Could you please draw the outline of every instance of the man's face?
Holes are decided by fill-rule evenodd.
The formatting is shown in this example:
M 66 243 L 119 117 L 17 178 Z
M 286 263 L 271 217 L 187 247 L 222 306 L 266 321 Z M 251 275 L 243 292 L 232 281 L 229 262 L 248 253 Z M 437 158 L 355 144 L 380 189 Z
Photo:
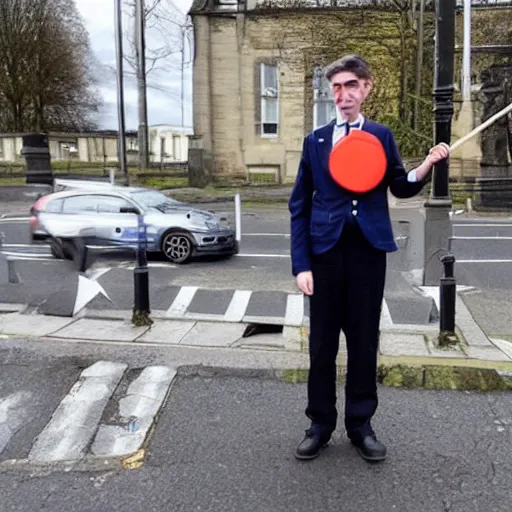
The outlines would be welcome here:
M 330 80 L 336 105 L 343 117 L 351 122 L 355 121 L 360 112 L 362 104 L 369 94 L 372 87 L 371 81 L 358 78 L 354 73 L 343 71 L 332 76 Z

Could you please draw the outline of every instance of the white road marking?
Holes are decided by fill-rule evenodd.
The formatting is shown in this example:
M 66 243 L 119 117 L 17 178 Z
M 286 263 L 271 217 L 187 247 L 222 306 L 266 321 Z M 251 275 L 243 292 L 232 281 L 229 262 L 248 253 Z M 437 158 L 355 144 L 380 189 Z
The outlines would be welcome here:
M 466 236 L 468 237 L 462 236 L 454 236 L 449 238 L 452 240 L 494 240 L 492 241 L 501 240 L 512 240 L 512 236 Z
M 224 320 L 231 322 L 240 322 L 243 318 L 251 297 L 253 291 L 243 290 L 235 290 L 234 294 L 228 307 L 224 315 Z
M 29 217 L 7 217 L 3 218 L 0 218 L 0 223 L 8 223 L 13 222 L 11 223 L 25 222 L 29 220 L 31 218 Z
M 92 279 L 79 275 L 78 286 L 73 312 L 73 316 L 74 316 L 99 294 L 104 295 L 110 302 L 111 300 L 108 295 L 100 284 L 96 281 Z
M 290 238 L 291 234 L 281 233 L 246 233 L 243 235 L 244 237 L 251 236 L 270 237 L 281 237 Z
M 453 224 L 453 227 L 505 227 L 512 228 L 512 223 L 491 223 L 487 224 L 483 223 L 463 223 L 461 224 Z
M 48 258 L 52 256 L 48 253 L 26 252 L 17 252 L 5 251 L 1 251 L 3 255 L 14 256 L 19 256 L 24 257 L 24 256 L 37 259 L 38 258 Z
M 37 261 L 44 262 L 49 261 L 62 262 L 65 260 L 58 260 L 48 255 L 35 256 L 15 253 L 8 253 L 4 252 L 1 254 L 8 255 L 11 260 L 33 261 Z
M 302 325 L 304 314 L 304 296 L 301 294 L 288 294 L 287 298 L 284 323 L 287 325 L 299 326 Z
M 456 264 L 459 263 L 459 264 L 474 263 L 512 263 L 512 259 L 482 259 L 474 260 L 466 259 L 462 259 L 460 260 L 456 260 Z
M 385 299 L 383 299 L 380 320 L 380 327 L 383 328 L 389 328 L 393 326 L 393 322 L 391 314 L 389 308 Z
M 290 254 L 268 254 L 260 253 L 262 254 L 255 253 L 257 254 L 249 253 L 240 253 L 235 255 L 235 256 L 240 257 L 261 258 L 290 258 Z
M 177 265 L 171 265 L 173 264 L 167 263 L 149 262 L 147 266 L 150 268 L 156 268 L 175 269 Z M 127 270 L 134 270 L 137 266 L 132 264 L 130 265 L 126 265 L 126 267 L 124 263 L 121 263 L 120 266 L 116 267 L 117 268 L 121 268 Z
M 169 308 L 166 313 L 166 317 L 182 317 L 193 299 L 198 288 L 199 287 L 193 286 L 185 286 L 180 289 L 178 294 Z
M 14 248 L 37 248 L 50 249 L 50 245 L 46 244 L 2 244 L 1 247 Z
M 29 461 L 45 462 L 75 460 L 84 456 L 86 450 L 95 434 L 104 409 L 119 383 L 127 367 L 125 364 L 103 361 L 99 361 L 83 371 L 78 381 L 74 384 L 70 391 L 60 403 L 49 422 L 37 438 L 28 456 Z
M 138 378 L 131 383 L 125 395 L 119 402 L 119 414 L 127 423 L 121 426 L 117 425 L 100 425 L 99 429 L 92 446 L 91 451 L 96 456 L 110 457 L 127 455 L 136 452 L 142 445 L 167 394 L 169 388 L 177 373 L 175 369 L 164 366 L 152 366 L 144 369 Z
M 11 394 L 4 398 L 0 399 L 0 455 L 12 437 L 23 425 L 30 417 L 30 410 L 29 403 L 32 396 L 29 392 L 21 391 Z

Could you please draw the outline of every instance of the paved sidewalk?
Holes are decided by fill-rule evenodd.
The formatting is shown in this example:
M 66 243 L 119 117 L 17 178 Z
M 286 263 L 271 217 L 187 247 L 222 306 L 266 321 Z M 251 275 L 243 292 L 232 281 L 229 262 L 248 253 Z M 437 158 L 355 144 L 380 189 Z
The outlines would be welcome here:
M 128 311 L 105 311 L 84 309 L 76 317 L 70 318 L 30 314 L 21 306 L 3 304 L 0 315 L 0 334 L 4 337 L 28 337 L 74 343 L 122 344 L 126 346 L 172 348 L 176 354 L 176 366 L 198 365 L 217 368 L 285 371 L 290 379 L 303 380 L 307 374 L 308 362 L 307 346 L 308 322 L 300 326 L 280 326 L 269 326 L 250 336 L 248 323 L 169 318 L 162 312 L 152 312 L 153 325 L 136 327 L 131 324 Z M 422 325 L 386 324 L 385 315 L 381 321 L 380 362 L 380 381 L 390 386 L 422 387 L 448 389 L 512 389 L 512 342 L 506 339 L 489 338 L 476 322 L 461 296 L 463 291 L 458 294 L 456 315 L 458 343 L 454 347 L 440 348 L 437 342 L 439 331 L 439 324 Z M 339 371 L 343 376 L 346 353 L 343 335 L 340 346 Z M 426 290 L 437 301 L 436 290 Z

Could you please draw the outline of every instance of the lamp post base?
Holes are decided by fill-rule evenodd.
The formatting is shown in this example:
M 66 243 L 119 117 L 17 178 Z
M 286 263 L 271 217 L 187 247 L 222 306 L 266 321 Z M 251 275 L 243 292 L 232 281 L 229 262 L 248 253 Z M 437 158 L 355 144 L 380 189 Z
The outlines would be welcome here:
M 425 248 L 424 281 L 424 286 L 439 286 L 440 280 L 443 275 L 443 266 L 441 262 L 441 257 L 445 254 L 448 249 L 448 244 L 453 232 L 450 214 L 452 203 L 450 199 L 429 199 L 425 204 Z

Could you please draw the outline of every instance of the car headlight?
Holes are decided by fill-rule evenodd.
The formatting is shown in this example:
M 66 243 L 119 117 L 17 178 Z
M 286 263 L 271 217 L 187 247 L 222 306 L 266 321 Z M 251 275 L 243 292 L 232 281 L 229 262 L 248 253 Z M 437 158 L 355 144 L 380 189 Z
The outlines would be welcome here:
M 211 220 L 207 220 L 209 221 L 205 221 L 206 226 L 210 229 L 213 230 L 217 230 L 219 229 L 219 225 L 218 222 Z

